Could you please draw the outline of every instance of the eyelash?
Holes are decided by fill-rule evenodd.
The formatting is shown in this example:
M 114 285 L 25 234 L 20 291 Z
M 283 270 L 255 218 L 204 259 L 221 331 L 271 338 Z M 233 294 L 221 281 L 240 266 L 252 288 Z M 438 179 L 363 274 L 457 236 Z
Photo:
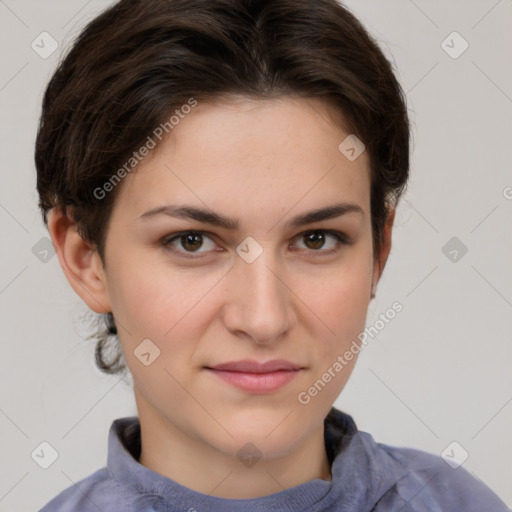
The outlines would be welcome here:
M 181 256 L 190 259 L 199 259 L 207 256 L 207 251 L 198 256 L 188 252 L 175 249 L 171 244 L 175 240 L 180 238 L 184 235 L 192 233 L 201 235 L 202 236 L 206 235 L 211 240 L 213 235 L 206 231 L 194 230 L 189 230 L 170 235 L 162 239 L 162 244 L 166 250 L 168 250 Z M 329 235 L 335 238 L 338 242 L 336 248 L 327 250 L 309 250 L 312 252 L 317 254 L 312 257 L 330 255 L 338 252 L 341 246 L 351 244 L 347 236 L 340 232 L 326 229 L 316 229 L 314 230 L 310 230 L 299 234 L 296 238 L 300 238 L 313 233 L 321 233 Z

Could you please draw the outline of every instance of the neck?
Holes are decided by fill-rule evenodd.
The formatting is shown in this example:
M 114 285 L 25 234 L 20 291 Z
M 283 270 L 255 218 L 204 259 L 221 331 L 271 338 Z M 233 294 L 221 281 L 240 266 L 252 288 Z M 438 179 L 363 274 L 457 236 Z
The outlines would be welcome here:
M 194 491 L 221 498 L 238 499 L 248 499 L 267 496 L 318 478 L 325 480 L 331 480 L 331 470 L 325 449 L 323 424 L 298 446 L 285 456 L 269 459 L 262 458 L 253 464 L 241 462 L 238 457 L 230 456 L 203 441 L 188 436 L 146 404 L 139 409 L 139 417 L 141 424 L 141 454 L 138 463 Z

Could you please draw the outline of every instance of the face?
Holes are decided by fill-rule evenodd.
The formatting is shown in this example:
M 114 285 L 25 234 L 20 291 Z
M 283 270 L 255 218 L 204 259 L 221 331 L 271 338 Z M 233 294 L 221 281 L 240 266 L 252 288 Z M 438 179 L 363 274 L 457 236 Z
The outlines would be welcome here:
M 334 364 L 363 330 L 377 268 L 372 256 L 369 160 L 365 152 L 352 162 L 337 148 L 347 136 L 329 117 L 327 107 L 317 100 L 285 99 L 262 101 L 238 99 L 198 106 L 175 126 L 169 138 L 130 175 L 125 176 L 111 216 L 106 239 L 104 280 L 106 298 L 115 318 L 126 362 L 133 376 L 139 414 L 150 414 L 177 431 L 231 456 L 250 440 L 269 458 L 289 452 L 319 426 L 348 379 L 357 356 L 340 368 Z M 242 360 L 262 362 L 279 359 L 293 364 L 300 370 L 282 370 L 258 376 L 211 369 L 224 363 Z M 171 207 L 201 209 L 230 220 L 231 224 L 210 221 L 216 217 L 173 216 Z M 341 203 L 348 205 L 345 212 L 326 219 L 308 219 L 302 224 L 295 219 Z M 316 392 L 310 390 L 317 381 Z

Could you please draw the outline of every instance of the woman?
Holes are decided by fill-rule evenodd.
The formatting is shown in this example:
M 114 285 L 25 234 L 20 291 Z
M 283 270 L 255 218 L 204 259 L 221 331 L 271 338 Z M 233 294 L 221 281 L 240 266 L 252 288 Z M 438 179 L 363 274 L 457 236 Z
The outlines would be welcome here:
M 409 126 L 404 96 L 387 59 L 355 17 L 333 0 L 206 0 L 146 1 L 122 0 L 93 20 L 80 35 L 47 86 L 36 146 L 39 202 L 63 271 L 75 291 L 94 312 L 105 316 L 105 331 L 98 333 L 97 365 L 108 373 L 131 372 L 138 416 L 114 421 L 109 434 L 108 465 L 63 492 L 43 508 L 43 512 L 66 510 L 311 511 L 471 510 L 506 511 L 505 504 L 461 467 L 454 469 L 440 458 L 420 451 L 383 445 L 359 430 L 350 416 L 332 407 L 353 370 L 364 336 L 366 314 L 389 255 L 395 209 L 407 183 L 409 168 Z M 109 343 L 119 350 L 112 356 Z

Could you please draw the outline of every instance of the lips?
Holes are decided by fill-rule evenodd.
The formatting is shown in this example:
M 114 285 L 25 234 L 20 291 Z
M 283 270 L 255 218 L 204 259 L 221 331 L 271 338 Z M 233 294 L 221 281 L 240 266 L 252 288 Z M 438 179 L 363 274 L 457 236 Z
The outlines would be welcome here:
M 291 371 L 300 370 L 301 366 L 282 359 L 278 359 L 274 360 L 270 360 L 265 362 L 259 362 L 255 360 L 242 360 L 223 363 L 210 367 L 206 367 L 211 369 L 247 373 L 269 373 L 283 370 L 286 371 Z
M 227 383 L 244 391 L 257 394 L 270 393 L 284 386 L 294 378 L 303 368 L 299 365 L 282 359 L 263 362 L 252 360 L 245 360 L 228 362 L 204 368 L 209 372 Z

